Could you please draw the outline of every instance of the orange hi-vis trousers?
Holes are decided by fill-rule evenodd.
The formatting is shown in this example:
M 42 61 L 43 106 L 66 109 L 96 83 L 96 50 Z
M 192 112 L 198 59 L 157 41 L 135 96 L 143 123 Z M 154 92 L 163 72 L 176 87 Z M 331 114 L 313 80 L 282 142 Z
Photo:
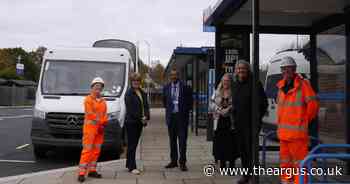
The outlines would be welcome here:
M 282 173 L 281 178 L 281 184 L 299 184 L 299 176 L 301 173 L 300 169 L 299 171 L 301 161 L 307 156 L 308 152 L 308 147 L 309 143 L 308 139 L 298 139 L 296 140 L 287 141 L 283 140 L 280 140 L 280 168 L 283 168 L 285 172 Z M 305 183 L 306 181 L 306 176 L 305 174 L 304 181 Z
M 96 171 L 97 163 L 101 150 L 102 145 L 104 141 L 104 133 L 103 128 L 107 123 L 108 119 L 107 114 L 107 107 L 106 103 L 104 99 L 96 99 L 92 94 L 86 97 L 84 102 L 85 114 L 83 130 L 83 136 L 82 140 L 83 148 L 80 161 L 79 168 L 79 175 L 86 175 L 87 171 L 91 172 Z
M 79 167 L 79 175 L 85 175 L 88 171 L 91 172 L 96 171 L 97 163 L 101 150 L 102 145 L 104 140 L 104 135 L 103 131 L 101 132 L 98 131 L 98 127 L 102 125 L 95 125 L 90 123 L 86 123 L 84 124 L 83 133 L 83 150 L 82 150 L 80 162 Z

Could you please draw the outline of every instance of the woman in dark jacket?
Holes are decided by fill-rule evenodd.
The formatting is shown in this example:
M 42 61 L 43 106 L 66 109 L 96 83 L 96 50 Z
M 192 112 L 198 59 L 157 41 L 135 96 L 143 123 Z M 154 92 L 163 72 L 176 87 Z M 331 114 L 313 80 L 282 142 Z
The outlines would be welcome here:
M 130 75 L 131 84 L 131 88 L 127 92 L 125 96 L 126 111 L 126 115 L 125 124 L 128 142 L 126 168 L 132 173 L 137 175 L 141 172 L 137 169 L 136 164 L 135 155 L 136 157 L 136 150 L 142 131 L 143 127 L 147 125 L 148 120 L 150 119 L 150 115 L 149 106 L 145 92 L 140 88 L 141 77 L 138 73 L 134 73 Z
M 252 136 L 252 100 L 252 83 L 253 85 L 250 69 L 250 65 L 247 61 L 239 60 L 236 65 L 235 71 L 236 75 L 236 79 L 232 85 L 232 97 L 233 107 L 235 107 L 233 111 L 233 115 L 235 119 L 235 123 L 237 131 L 239 144 L 239 149 L 241 153 L 242 168 L 249 168 L 251 171 L 253 167 L 252 158 Z M 267 98 L 261 83 L 259 81 L 258 86 L 258 100 L 255 104 L 257 105 L 259 109 L 260 121 L 254 124 L 260 131 L 261 124 L 261 120 L 263 116 L 267 110 L 268 105 Z M 238 184 L 242 184 L 249 183 L 250 176 L 243 176 L 238 182 Z

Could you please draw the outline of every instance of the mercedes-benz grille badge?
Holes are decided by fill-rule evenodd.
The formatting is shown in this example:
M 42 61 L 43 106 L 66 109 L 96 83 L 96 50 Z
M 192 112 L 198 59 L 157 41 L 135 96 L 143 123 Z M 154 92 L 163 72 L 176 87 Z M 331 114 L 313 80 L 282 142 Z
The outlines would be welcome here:
M 78 121 L 79 121 L 78 117 L 74 115 L 69 115 L 67 118 L 67 125 L 70 127 L 75 128 L 79 127 Z

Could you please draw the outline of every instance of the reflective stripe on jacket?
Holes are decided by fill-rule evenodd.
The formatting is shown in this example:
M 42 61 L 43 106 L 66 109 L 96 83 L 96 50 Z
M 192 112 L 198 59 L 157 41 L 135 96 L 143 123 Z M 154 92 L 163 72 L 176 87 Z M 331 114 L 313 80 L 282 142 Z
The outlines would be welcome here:
M 302 79 L 298 74 L 294 80 L 294 87 L 285 94 L 282 89 L 286 85 L 286 81 L 283 79 L 277 83 L 278 90 L 277 102 L 278 106 L 277 111 L 278 137 L 282 140 L 290 140 L 303 138 L 304 139 L 308 139 L 308 125 L 311 120 L 316 117 L 319 109 L 319 103 L 317 99 L 316 95 L 310 84 L 308 80 Z
M 107 121 L 108 121 L 107 110 L 106 102 L 103 98 L 99 101 L 98 101 L 93 97 L 90 95 L 86 97 L 84 102 L 85 112 L 85 123 L 96 125 L 106 125 Z M 99 116 L 99 121 L 98 119 Z

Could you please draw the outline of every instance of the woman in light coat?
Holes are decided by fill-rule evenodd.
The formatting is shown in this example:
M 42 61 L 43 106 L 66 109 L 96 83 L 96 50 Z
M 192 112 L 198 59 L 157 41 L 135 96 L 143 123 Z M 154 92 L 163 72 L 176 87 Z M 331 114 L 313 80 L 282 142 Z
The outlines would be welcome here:
M 210 108 L 213 115 L 214 125 L 213 154 L 216 160 L 220 160 L 220 168 L 226 167 L 226 163 L 229 162 L 229 167 L 234 167 L 235 163 L 235 160 L 238 156 L 238 149 L 237 151 L 238 146 L 235 145 L 235 139 L 236 139 L 235 135 L 234 118 L 232 115 L 232 111 L 233 107 L 232 104 L 231 83 L 233 82 L 232 79 L 233 78 L 231 74 L 225 74 L 222 78 L 211 99 L 211 103 Z

